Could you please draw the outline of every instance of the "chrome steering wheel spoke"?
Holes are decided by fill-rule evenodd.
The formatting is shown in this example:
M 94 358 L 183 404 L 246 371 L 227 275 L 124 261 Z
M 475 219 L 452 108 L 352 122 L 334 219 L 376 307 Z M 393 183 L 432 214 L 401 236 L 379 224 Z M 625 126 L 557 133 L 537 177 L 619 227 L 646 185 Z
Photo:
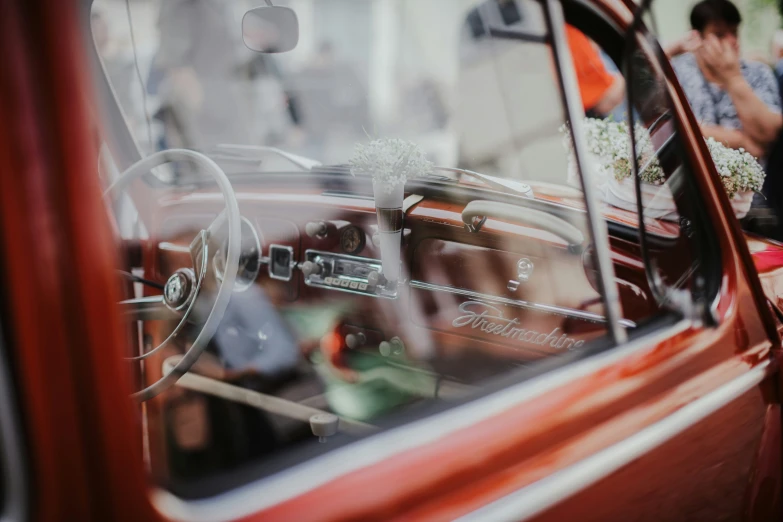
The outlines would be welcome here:
M 238 203 L 230 181 L 221 168 L 211 159 L 198 152 L 185 149 L 169 149 L 151 154 L 127 169 L 103 194 L 109 204 L 136 179 L 158 166 L 175 161 L 189 161 L 204 169 L 214 177 L 224 197 L 226 207 L 206 230 L 201 230 L 188 247 L 191 256 L 193 268 L 179 269 L 171 276 L 164 287 L 162 296 L 132 299 L 120 303 L 125 315 L 136 320 L 171 318 L 178 321 L 177 326 L 161 344 L 149 351 L 127 360 L 140 361 L 158 352 L 180 333 L 196 308 L 195 304 L 202 288 L 208 265 L 208 242 L 222 225 L 227 222 L 227 236 L 225 269 L 223 280 L 219 282 L 209 311 L 199 318 L 200 331 L 177 364 L 175 369 L 131 396 L 138 401 L 149 400 L 173 385 L 181 375 L 189 371 L 214 335 L 230 300 L 239 267 L 241 226 Z
M 179 319 L 178 324 L 165 340 L 153 349 L 137 356 L 125 358 L 132 361 L 146 359 L 159 351 L 177 337 L 190 318 L 193 311 L 207 271 L 208 257 L 207 231 L 202 229 L 191 244 L 191 255 L 195 262 L 194 269 L 180 269 L 174 272 L 165 285 L 161 299 L 163 305 Z
M 166 306 L 162 295 L 148 296 L 124 300 L 119 303 L 121 312 L 123 316 L 131 320 L 139 321 L 168 320 L 177 319 L 179 315 Z

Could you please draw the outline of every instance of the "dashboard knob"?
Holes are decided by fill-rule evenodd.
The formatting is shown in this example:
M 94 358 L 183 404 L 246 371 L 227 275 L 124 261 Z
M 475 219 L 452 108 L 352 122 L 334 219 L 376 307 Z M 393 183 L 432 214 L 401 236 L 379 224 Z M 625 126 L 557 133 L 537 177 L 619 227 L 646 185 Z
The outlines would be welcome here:
M 305 277 L 308 277 L 314 274 L 319 274 L 323 271 L 323 267 L 320 265 L 311 261 L 306 261 L 301 265 L 301 270 Z
M 403 341 L 399 337 L 395 336 L 389 342 L 391 349 L 391 353 L 394 355 L 401 355 L 404 351 L 405 347 Z
M 366 341 L 366 336 L 360 332 L 356 334 L 349 334 L 345 337 L 345 341 L 346 345 L 349 349 L 354 349 L 358 348 L 363 345 Z
M 380 285 L 385 285 L 386 281 L 385 277 L 377 271 L 373 270 L 373 271 L 369 272 L 368 277 L 367 275 L 368 284 L 373 287 Z
M 323 443 L 326 442 L 327 438 L 337 433 L 339 422 L 339 417 L 330 413 L 319 413 L 311 416 L 309 420 L 312 433 L 319 438 L 319 442 Z
M 324 238 L 327 234 L 327 225 L 322 221 L 318 222 L 308 222 L 305 227 L 305 231 L 308 236 L 312 238 L 313 237 Z

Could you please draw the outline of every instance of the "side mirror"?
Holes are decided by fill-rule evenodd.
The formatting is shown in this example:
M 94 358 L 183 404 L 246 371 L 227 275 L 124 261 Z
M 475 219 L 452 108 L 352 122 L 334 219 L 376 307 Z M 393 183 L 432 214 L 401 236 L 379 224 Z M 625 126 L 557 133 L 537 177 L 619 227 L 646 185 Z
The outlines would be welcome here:
M 295 12 L 290 8 L 279 6 L 261 6 L 247 11 L 243 17 L 242 24 L 243 41 L 248 48 L 254 51 L 265 53 L 280 53 L 290 51 L 296 47 L 299 37 L 298 19 Z

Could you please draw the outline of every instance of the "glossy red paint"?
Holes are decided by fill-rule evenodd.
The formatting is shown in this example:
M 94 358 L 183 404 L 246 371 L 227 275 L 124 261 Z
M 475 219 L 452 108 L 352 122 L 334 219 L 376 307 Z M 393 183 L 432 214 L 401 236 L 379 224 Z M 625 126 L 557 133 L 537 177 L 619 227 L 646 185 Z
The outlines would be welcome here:
M 325 519 L 368 519 L 395 516 L 446 519 L 469 512 L 502 494 L 511 492 L 601 449 L 670 414 L 694 398 L 730 380 L 768 357 L 771 344 L 764 338 L 746 286 L 741 296 L 726 288 L 720 332 L 707 335 L 698 329 L 674 336 L 658 346 L 652 345 L 584 382 L 574 381 L 561 391 L 563 398 L 557 401 L 557 391 L 542 402 L 522 405 L 491 421 L 428 446 L 395 458 L 393 462 L 358 471 L 310 493 L 265 512 L 263 517 L 301 517 L 313 505 L 323 506 L 317 513 Z M 744 412 L 755 413 L 755 425 L 763 424 L 764 397 L 760 395 L 742 403 Z M 440 225 L 452 223 L 458 231 L 459 209 L 441 208 L 438 212 Z M 614 257 L 639 270 L 631 255 L 619 248 Z M 434 215 L 429 203 L 422 203 L 410 217 Z M 358 500 L 348 493 L 374 483 L 373 492 L 365 494 Z M 263 196 L 265 212 L 275 215 L 272 193 Z M 402 481 L 401 476 L 409 469 L 426 470 Z M 591 433 L 587 427 L 600 426 L 601 419 L 613 421 Z M 726 280 L 742 281 L 742 274 L 727 274 Z M 314 200 L 309 203 L 328 207 L 330 202 Z M 672 454 L 664 452 L 659 459 L 672 460 Z M 470 455 L 470 459 L 455 459 L 453 455 Z M 682 453 L 683 442 L 672 446 Z M 665 392 L 680 387 L 680 394 Z M 207 201 L 206 195 L 199 198 L 201 206 Z M 745 459 L 752 442 L 746 442 Z M 672 517 L 674 512 L 657 514 Z M 619 390 L 612 394 L 613 382 Z M 172 213 L 187 211 L 185 206 Z M 508 431 L 508 425 L 521 428 Z M 251 216 L 256 214 L 246 207 Z
M 0 2 L 0 35 L 4 56 L 4 72 L 0 77 L 0 112 L 5 123 L 0 130 L 0 212 L 2 216 L 3 292 L 7 305 L 3 327 L 10 335 L 29 460 L 31 515 L 37 520 L 139 520 L 154 517 L 148 501 L 136 423 L 127 396 L 127 377 L 117 350 L 122 345 L 121 327 L 114 309 L 117 283 L 113 273 L 116 255 L 95 172 L 94 136 L 83 101 L 87 89 L 80 64 L 80 40 L 74 4 L 69 3 L 54 9 L 45 2 L 4 2 Z
M 753 365 L 744 360 L 748 353 L 733 355 L 734 337 L 729 329 L 723 337 L 696 344 L 697 332 L 687 331 L 646 349 L 616 365 L 511 410 L 491 420 L 400 456 L 387 463 L 358 471 L 246 520 L 288 520 L 302 518 L 325 520 L 379 520 L 392 517 L 434 520 L 447 520 L 474 510 L 488 502 L 510 493 L 594 453 L 675 411 L 694 398 L 739 375 Z M 666 452 L 661 456 L 662 462 L 686 458 L 693 446 L 681 444 L 674 453 Z M 757 398 L 751 420 L 756 426 L 763 418 L 764 402 Z M 768 356 L 769 344 L 764 343 L 753 349 L 756 360 Z M 612 510 L 613 520 L 627 520 L 631 513 L 629 505 L 628 510 Z M 742 425 L 730 424 L 718 423 L 725 430 L 739 435 Z M 584 510 L 586 505 L 575 501 L 575 509 Z M 779 487 L 779 475 L 769 478 Z M 542 520 L 564 520 L 556 515 Z M 722 353 L 714 353 L 717 346 L 723 346 Z M 726 360 L 716 365 L 715 358 Z M 315 514 L 311 506 L 320 506 Z M 670 517 L 675 513 L 661 513 Z
M 115 312 L 114 250 L 94 171 L 95 150 L 90 146 L 91 128 L 80 96 L 86 90 L 75 57 L 79 40 L 73 9 L 47 10 L 42 2 L 28 2 L 24 7 L 6 0 L 0 3 L 0 40 L 13 74 L 0 76 L 0 105 L 4 119 L 0 139 L 12 146 L 0 149 L 0 211 L 5 262 L 4 298 L 13 305 L 7 312 L 25 418 L 33 489 L 41 500 L 33 514 L 39 520 L 163 520 L 150 503 L 139 444 L 141 430 L 127 398 L 131 385 L 120 357 L 123 333 Z M 719 328 L 673 327 L 642 343 L 614 362 L 443 439 L 423 445 L 374 466 L 361 469 L 241 520 L 368 520 L 392 518 L 448 520 L 467 513 L 607 448 L 664 418 L 767 360 L 781 341 L 764 299 L 778 288 L 779 246 L 766 242 L 763 250 L 751 251 L 733 216 L 698 135 L 688 130 L 689 155 L 702 174 L 697 176 L 720 241 L 724 271 Z M 661 520 L 730 518 L 764 521 L 780 517 L 780 409 L 776 390 L 767 382 L 639 459 L 538 516 L 537 520 Z M 455 208 L 432 213 L 425 204 L 413 213 L 455 222 Z M 620 23 L 627 23 L 627 12 L 594 2 Z M 682 102 L 677 102 L 677 116 L 695 130 L 695 122 Z M 722 464 L 721 487 L 703 488 L 704 484 L 716 485 L 714 468 Z M 618 250 L 616 257 L 633 266 L 634 255 Z M 715 512 L 694 512 L 688 509 L 713 503 Z M 737 479 L 751 474 L 754 479 L 738 491 Z M 145 263 L 155 262 L 150 248 Z

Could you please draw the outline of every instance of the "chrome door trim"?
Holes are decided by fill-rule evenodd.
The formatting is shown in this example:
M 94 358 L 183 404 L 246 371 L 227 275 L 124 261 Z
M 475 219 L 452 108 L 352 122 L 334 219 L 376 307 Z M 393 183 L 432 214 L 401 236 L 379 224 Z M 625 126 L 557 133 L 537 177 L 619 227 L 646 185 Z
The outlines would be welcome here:
M 539 514 L 597 482 L 676 436 L 760 384 L 767 375 L 771 363 L 768 359 L 744 374 L 728 382 L 704 396 L 684 406 L 670 415 L 627 438 L 576 463 L 466 515 L 457 519 L 462 522 L 483 521 L 524 521 Z
M 464 289 L 449 286 L 433 284 L 417 280 L 413 280 L 409 283 L 411 288 L 433 291 L 440 291 L 488 302 L 500 304 L 542 312 L 585 320 L 593 322 L 606 323 L 608 318 L 599 314 L 571 308 L 545 304 L 491 295 Z M 619 322 L 627 328 L 634 328 L 638 325 L 633 321 L 628 319 L 620 319 Z
M 638 352 L 650 349 L 656 344 L 688 330 L 693 326 L 689 320 L 682 320 L 670 327 L 658 330 L 625 344 L 510 386 L 489 395 L 430 416 L 369 437 L 299 464 L 283 471 L 209 498 L 200 500 L 184 500 L 160 488 L 152 493 L 153 503 L 160 512 L 171 519 L 198 522 L 212 522 L 236 520 L 267 509 L 275 505 L 302 495 L 354 471 L 374 465 L 400 454 L 438 441 L 458 431 L 502 413 L 575 380 L 596 372 Z
M 608 328 L 615 343 L 619 345 L 627 341 L 627 333 L 620 322 L 622 309 L 610 252 L 607 226 L 604 220 L 596 188 L 592 178 L 592 173 L 586 160 L 588 148 L 585 135 L 582 129 L 582 120 L 585 116 L 575 71 L 565 32 L 566 21 L 559 0 L 545 0 L 543 3 L 547 28 L 552 38 L 552 49 L 556 65 L 555 69 L 560 85 L 573 145 L 573 153 L 582 186 L 589 228 L 595 247 L 595 256 L 597 264 L 598 285 L 607 317 Z

